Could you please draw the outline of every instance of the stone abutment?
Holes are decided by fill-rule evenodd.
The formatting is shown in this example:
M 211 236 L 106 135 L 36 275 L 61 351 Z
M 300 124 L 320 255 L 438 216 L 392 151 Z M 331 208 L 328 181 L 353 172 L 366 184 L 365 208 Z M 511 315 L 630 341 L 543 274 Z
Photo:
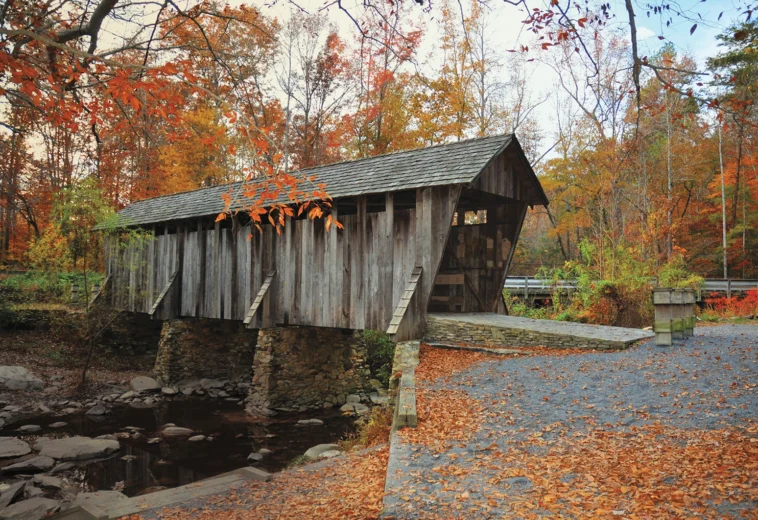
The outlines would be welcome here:
M 366 362 L 366 351 L 359 340 L 360 334 L 352 330 L 331 328 L 291 326 L 248 330 L 241 322 L 221 320 L 190 318 L 164 321 L 154 371 L 156 377 L 165 385 L 173 385 L 182 381 L 205 378 L 214 379 L 252 381 L 246 403 L 246 410 L 253 415 L 269 415 L 279 412 L 293 412 L 335 407 L 345 403 L 347 395 L 370 387 L 370 371 Z

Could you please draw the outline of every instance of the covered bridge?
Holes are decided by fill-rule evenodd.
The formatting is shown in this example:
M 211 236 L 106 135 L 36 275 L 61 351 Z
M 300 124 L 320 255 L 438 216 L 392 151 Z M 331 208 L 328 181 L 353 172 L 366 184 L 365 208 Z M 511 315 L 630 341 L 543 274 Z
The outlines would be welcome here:
M 295 325 L 388 331 L 398 341 L 422 336 L 427 312 L 504 312 L 502 288 L 528 206 L 547 205 L 546 197 L 515 135 L 500 135 L 324 166 L 301 172 L 322 181 L 333 200 L 333 213 L 345 228 L 326 231 L 324 219 L 288 219 L 280 235 L 268 224 L 258 233 L 234 219 L 215 222 L 216 216 L 225 209 L 222 195 L 230 190 L 229 184 L 135 202 L 117 214 L 122 225 L 146 228 L 156 237 L 141 248 L 121 249 L 105 246 L 112 305 L 162 319 L 194 317 L 244 321 L 249 328 Z

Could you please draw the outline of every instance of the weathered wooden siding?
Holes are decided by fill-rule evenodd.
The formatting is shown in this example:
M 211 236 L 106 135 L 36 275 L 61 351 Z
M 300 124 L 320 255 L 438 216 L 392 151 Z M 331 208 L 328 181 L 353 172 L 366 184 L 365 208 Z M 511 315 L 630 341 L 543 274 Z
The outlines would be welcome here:
M 341 328 L 386 330 L 414 267 L 419 264 L 423 269 L 419 291 L 407 319 L 413 322 L 402 330 L 417 330 L 433 285 L 433 279 L 442 257 L 460 190 L 459 186 L 444 186 L 417 190 L 415 208 L 395 209 L 392 194 L 387 194 L 385 212 L 367 212 L 366 197 L 359 197 L 357 214 L 338 216 L 345 229 L 326 231 L 324 220 L 288 219 L 280 235 L 269 225 L 260 233 L 241 226 L 226 228 L 204 222 L 186 222 L 161 230 L 147 246 L 119 251 L 108 249 L 108 271 L 113 278 L 112 304 L 134 312 L 149 312 L 181 263 L 180 275 L 154 315 L 162 319 L 179 316 L 243 320 L 268 273 L 275 268 L 276 272 L 261 311 L 251 321 L 251 327 L 278 324 L 309 325 Z M 124 298 L 122 288 L 132 288 Z
M 524 163 L 520 155 L 512 145 L 499 155 L 494 157 L 490 163 L 475 181 L 471 183 L 470 188 L 497 195 L 526 202 L 531 205 L 542 204 L 540 196 L 530 180 L 530 176 L 527 172 L 528 165 Z

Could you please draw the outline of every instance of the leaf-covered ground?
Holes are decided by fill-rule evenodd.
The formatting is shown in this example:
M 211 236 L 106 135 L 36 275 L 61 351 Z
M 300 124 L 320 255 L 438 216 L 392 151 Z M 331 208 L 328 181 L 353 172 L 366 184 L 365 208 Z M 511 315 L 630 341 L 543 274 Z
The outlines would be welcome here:
M 418 373 L 419 428 L 404 431 L 394 434 L 385 511 L 397 518 L 617 518 L 621 519 L 698 518 L 758 518 L 758 398 L 758 326 L 730 325 L 697 331 L 696 337 L 668 349 L 645 343 L 623 352 L 556 356 L 532 355 L 514 358 L 423 348 Z
M 125 520 L 145 520 L 149 519 L 176 520 L 258 520 L 282 519 L 303 520 L 321 519 L 332 520 L 353 520 L 376 519 L 381 511 L 386 471 L 388 448 L 384 446 L 361 452 L 356 452 L 329 460 L 276 474 L 273 480 L 265 483 L 253 482 L 229 494 L 191 501 L 179 507 L 140 515 L 133 515 Z

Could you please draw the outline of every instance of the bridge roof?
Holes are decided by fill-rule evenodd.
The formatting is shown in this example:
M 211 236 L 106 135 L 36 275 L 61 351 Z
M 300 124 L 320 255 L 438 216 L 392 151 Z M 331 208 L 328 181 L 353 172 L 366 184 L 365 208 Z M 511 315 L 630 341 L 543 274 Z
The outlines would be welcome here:
M 537 178 L 526 160 L 515 136 L 510 134 L 474 139 L 413 150 L 397 152 L 384 155 L 301 170 L 298 174 L 316 177 L 316 183 L 325 183 L 327 192 L 333 199 L 444 185 L 468 184 L 475 180 L 492 159 L 513 143 L 522 158 L 540 199 L 529 203 L 547 205 L 547 200 Z M 240 182 L 142 200 L 131 204 L 118 213 L 119 224 L 129 226 L 215 215 L 225 210 L 222 194 L 233 192 L 244 183 Z M 285 192 L 277 203 L 290 203 Z M 233 209 L 240 207 L 246 203 L 242 199 Z

